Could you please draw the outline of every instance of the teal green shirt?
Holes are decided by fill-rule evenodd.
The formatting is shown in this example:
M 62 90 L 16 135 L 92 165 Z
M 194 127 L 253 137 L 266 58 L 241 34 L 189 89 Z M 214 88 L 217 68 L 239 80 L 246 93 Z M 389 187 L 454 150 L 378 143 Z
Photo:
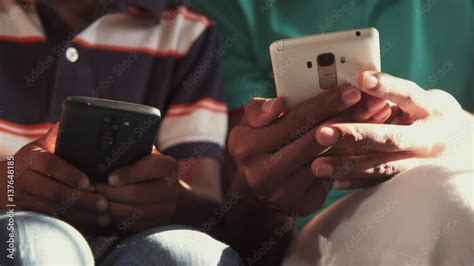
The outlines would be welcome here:
M 221 52 L 224 56 L 224 91 L 230 109 L 240 109 L 250 99 L 257 96 L 266 97 L 276 96 L 268 47 L 275 40 L 292 37 L 357 28 L 374 27 L 380 31 L 382 70 L 396 76 L 414 81 L 424 88 L 441 88 L 453 94 L 467 111 L 474 111 L 473 95 L 474 55 L 474 36 L 473 32 L 474 0 L 335 0 L 314 0 L 310 1 L 292 0 L 192 0 L 190 5 L 212 18 L 217 24 L 220 31 L 222 46 Z M 349 193 L 333 190 L 328 196 L 325 206 Z

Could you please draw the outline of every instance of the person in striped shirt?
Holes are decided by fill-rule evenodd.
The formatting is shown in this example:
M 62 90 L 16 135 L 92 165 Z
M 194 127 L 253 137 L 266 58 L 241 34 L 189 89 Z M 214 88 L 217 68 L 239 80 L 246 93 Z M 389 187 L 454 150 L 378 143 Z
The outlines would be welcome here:
M 66 264 L 88 265 L 97 262 L 109 265 L 238 264 L 239 259 L 229 247 L 205 234 L 218 232 L 221 215 L 216 211 L 222 203 L 220 165 L 227 132 L 227 108 L 220 96 L 221 83 L 220 66 L 215 26 L 210 20 L 173 0 L 92 0 L 74 1 L 44 0 L 28 1 L 0 0 L 0 119 L 1 199 L 0 230 L 2 253 L 1 264 L 29 265 Z M 62 101 L 69 96 L 90 96 L 143 104 L 159 108 L 164 116 L 155 145 L 159 151 L 113 173 L 106 184 L 95 186 L 82 172 L 53 154 L 54 130 L 50 130 L 59 119 Z M 178 180 L 164 181 L 177 172 Z M 6 171 L 14 164 L 13 171 Z M 184 226 L 169 226 L 177 223 Z

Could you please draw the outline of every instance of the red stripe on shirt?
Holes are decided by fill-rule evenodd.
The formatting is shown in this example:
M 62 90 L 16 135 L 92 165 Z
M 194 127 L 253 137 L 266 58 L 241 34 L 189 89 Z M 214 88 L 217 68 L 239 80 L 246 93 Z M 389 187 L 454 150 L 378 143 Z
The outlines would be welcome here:
M 51 123 L 35 124 L 29 125 L 23 124 L 19 124 L 15 123 L 0 119 L 0 125 L 5 125 L 16 129 L 25 130 L 39 130 L 41 129 L 48 130 L 55 125 Z
M 6 42 L 25 43 L 33 43 L 46 42 L 46 38 L 42 36 L 16 36 L 4 35 L 0 35 L 0 42 Z
M 85 48 L 98 50 L 102 50 L 120 52 L 125 52 L 129 53 L 134 52 L 144 53 L 160 57 L 173 57 L 179 59 L 187 55 L 174 50 L 162 51 L 144 47 L 129 47 L 116 45 L 94 44 L 88 42 L 81 38 L 76 37 L 73 42 Z

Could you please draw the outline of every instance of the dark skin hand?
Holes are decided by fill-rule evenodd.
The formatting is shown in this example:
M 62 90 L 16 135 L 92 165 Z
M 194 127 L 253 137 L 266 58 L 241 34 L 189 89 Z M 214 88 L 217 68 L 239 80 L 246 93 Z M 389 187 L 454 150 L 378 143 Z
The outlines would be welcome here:
M 58 126 L 56 125 L 46 136 L 25 146 L 15 154 L 15 202 L 17 209 L 33 211 L 59 218 L 75 226 L 82 228 L 93 228 L 117 225 L 133 216 L 134 222 L 126 226 L 129 231 L 138 231 L 172 223 L 176 223 L 199 227 L 212 216 L 222 202 L 220 175 L 220 164 L 216 159 L 202 158 L 179 162 L 156 151 L 133 164 L 116 170 L 109 178 L 109 184 L 92 184 L 91 180 L 82 171 L 53 154 L 56 140 Z M 0 182 L 2 195 L 6 195 L 7 182 L 6 171 L 2 171 Z M 0 203 L 3 209 L 7 203 L 6 197 L 0 197 Z M 1 161 L 1 169 L 6 169 L 7 161 Z
M 259 249 L 261 244 L 276 238 L 276 242 L 257 263 L 264 265 L 274 265 L 278 264 L 286 249 L 293 231 L 291 230 L 294 216 L 307 215 L 320 207 L 332 185 L 331 179 L 315 178 L 311 171 L 311 163 L 313 159 L 327 151 L 327 147 L 319 144 L 314 138 L 318 126 L 329 121 L 347 122 L 351 121 L 384 123 L 390 116 L 392 111 L 387 105 L 387 101 L 361 94 L 356 88 L 348 86 L 326 92 L 290 110 L 286 110 L 284 99 L 253 99 L 245 109 L 245 115 L 240 123 L 232 128 L 229 140 L 229 150 L 237 165 L 231 163 L 225 166 L 226 171 L 237 169 L 237 173 L 227 194 L 239 193 L 244 198 L 231 209 L 227 216 L 227 235 L 232 245 L 241 255 L 245 262 L 253 257 L 255 251 Z
M 15 174 L 14 178 L 15 182 L 15 202 L 17 209 L 34 211 L 58 217 L 74 225 L 81 226 L 105 226 L 110 223 L 110 219 L 106 213 L 108 203 L 105 197 L 91 191 L 90 182 L 89 178 L 82 172 L 73 166 L 53 154 L 55 140 L 56 138 L 57 127 L 55 127 L 43 138 L 29 144 L 25 146 L 15 154 Z M 6 195 L 5 189 L 7 180 L 3 170 L 0 178 L 2 195 Z M 0 203 L 3 209 L 7 202 L 5 197 L 1 197 Z M 1 169 L 6 169 L 6 161 L 1 162 Z
M 220 176 L 220 163 L 214 158 L 197 158 L 178 161 L 155 150 L 151 155 L 145 157 L 133 164 L 116 170 L 109 178 L 109 184 L 93 184 L 88 176 L 75 167 L 53 154 L 57 131 L 57 126 L 44 137 L 25 146 L 14 155 L 16 167 L 15 182 L 15 202 L 17 209 L 34 211 L 63 219 L 71 224 L 84 229 L 118 225 L 132 216 L 135 221 L 127 226 L 129 231 L 137 231 L 172 223 L 176 223 L 193 226 L 198 228 L 211 217 L 222 202 L 222 196 Z M 64 1 L 50 0 L 51 3 L 76 33 L 87 27 L 103 1 L 86 0 L 78 1 Z M 1 194 L 6 196 L 7 180 L 5 170 L 0 175 Z M 7 161 L 1 161 L 0 165 L 1 169 L 6 169 Z M 0 203 L 5 206 L 7 197 L 2 197 Z

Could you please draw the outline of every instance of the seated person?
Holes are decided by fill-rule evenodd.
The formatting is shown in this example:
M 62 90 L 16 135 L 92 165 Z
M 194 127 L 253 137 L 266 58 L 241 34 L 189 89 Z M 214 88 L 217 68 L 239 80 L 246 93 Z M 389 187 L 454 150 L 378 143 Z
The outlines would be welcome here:
M 231 108 L 229 150 L 236 164 L 227 167 L 227 177 L 236 177 L 227 181 L 229 196 L 237 191 L 248 196 L 228 212 L 228 237 L 246 263 L 274 265 L 284 260 L 289 265 L 471 265 L 473 246 L 471 239 L 473 210 L 472 191 L 472 115 L 465 111 L 474 111 L 472 83 L 473 56 L 471 26 L 473 6 L 470 1 L 437 1 L 434 5 L 406 0 L 392 1 L 240 1 L 192 0 L 192 6 L 213 18 L 218 24 L 223 45 L 219 51 L 224 57 L 224 84 L 226 100 Z M 360 72 L 359 82 L 351 88 L 341 88 L 324 93 L 288 111 L 283 99 L 276 99 L 268 47 L 274 40 L 363 27 L 375 27 L 380 31 L 382 66 L 383 71 L 402 78 L 382 73 Z M 296 140 L 290 138 L 307 125 L 309 118 L 316 122 Z M 436 90 L 426 91 L 420 88 L 444 88 L 447 92 Z M 387 100 L 395 103 L 394 108 L 386 107 Z M 383 183 L 379 186 L 357 191 L 347 189 L 366 188 Z M 301 232 L 294 234 L 293 221 Z M 314 217 L 316 212 L 329 207 Z
M 91 265 L 95 263 L 106 265 L 208 265 L 222 263 L 231 265 L 239 263 L 239 259 L 229 247 L 206 234 L 218 233 L 217 226 L 201 228 L 211 217 L 222 202 L 220 163 L 227 130 L 227 109 L 220 96 L 221 82 L 219 60 L 210 53 L 218 47 L 215 27 L 207 18 L 173 1 L 100 1 L 96 0 L 72 1 L 42 0 L 30 1 L 0 0 L 0 150 L 1 166 L 0 183 L 1 265 Z M 164 115 L 155 146 L 159 150 L 133 164 L 117 170 L 108 177 L 108 184 L 95 184 L 80 170 L 53 154 L 56 134 L 55 130 L 50 130 L 59 119 L 63 100 L 69 96 L 90 96 L 143 104 L 159 108 Z M 88 121 L 77 121 L 86 127 Z

